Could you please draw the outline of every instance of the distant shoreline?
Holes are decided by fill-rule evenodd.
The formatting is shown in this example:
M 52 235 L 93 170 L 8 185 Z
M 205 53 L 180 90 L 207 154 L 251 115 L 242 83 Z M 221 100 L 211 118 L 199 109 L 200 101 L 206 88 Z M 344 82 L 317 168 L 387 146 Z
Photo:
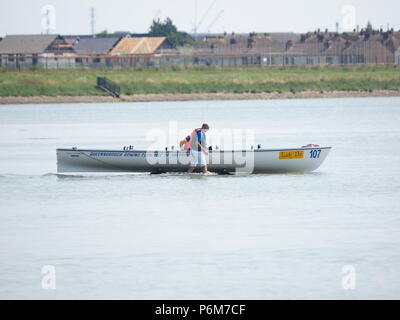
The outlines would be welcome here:
M 316 67 L 260 68 L 216 68 L 212 67 L 184 68 L 114 69 L 47 69 L 16 71 L 0 70 L 0 104 L 57 103 L 112 102 L 177 101 L 216 100 L 272 99 L 364 97 L 400 96 L 400 66 L 374 66 L 340 67 L 320 66 Z M 112 98 L 96 87 L 97 77 L 105 77 L 120 88 L 121 99 Z
M 317 91 L 287 92 L 279 93 L 275 92 L 269 93 L 227 93 L 223 92 L 217 93 L 190 93 L 186 94 L 180 93 L 143 94 L 127 95 L 122 95 L 120 99 L 115 98 L 108 96 L 53 96 L 9 97 L 0 97 L 0 104 L 4 105 L 13 104 L 32 104 L 55 103 L 99 103 L 122 102 L 140 102 L 163 101 L 190 101 L 213 100 L 255 100 L 284 99 L 336 98 L 359 97 L 400 97 L 400 91 L 396 90 L 375 90 L 371 92 L 365 91 Z

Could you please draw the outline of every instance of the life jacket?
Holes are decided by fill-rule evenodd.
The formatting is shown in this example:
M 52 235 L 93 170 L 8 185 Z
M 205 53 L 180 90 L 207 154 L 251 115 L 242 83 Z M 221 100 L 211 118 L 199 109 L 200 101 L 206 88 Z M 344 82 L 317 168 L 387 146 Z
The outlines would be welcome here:
M 191 144 L 193 137 L 193 136 L 196 132 L 196 135 L 198 131 L 197 130 L 199 129 L 194 129 L 191 134 L 186 137 L 185 140 L 185 148 L 186 150 L 190 150 L 191 148 Z
M 198 150 L 198 141 L 197 134 L 203 130 L 199 128 L 200 129 L 194 129 L 190 136 L 190 148 L 197 151 Z M 203 139 L 201 143 L 203 145 L 205 145 L 205 136 L 203 133 Z
M 183 144 L 184 146 L 184 150 L 189 150 L 193 147 L 192 144 L 193 143 L 194 143 L 194 147 L 198 147 L 197 144 L 198 139 L 197 138 L 197 133 L 201 131 L 201 129 L 194 129 L 191 133 L 191 134 L 186 137 L 181 143 L 181 148 Z M 203 140 L 202 145 L 204 145 L 205 141 L 205 135 L 203 136 L 204 142 Z
M 182 150 L 187 150 L 189 151 L 191 147 L 192 135 L 196 132 L 197 134 L 196 129 L 194 130 L 193 130 L 191 134 L 187 136 L 181 141 L 180 146 Z
M 185 150 L 190 150 L 191 137 L 190 135 L 186 137 L 185 140 Z
M 308 144 L 304 146 L 301 147 L 304 148 L 314 148 L 319 147 L 319 145 L 313 144 Z

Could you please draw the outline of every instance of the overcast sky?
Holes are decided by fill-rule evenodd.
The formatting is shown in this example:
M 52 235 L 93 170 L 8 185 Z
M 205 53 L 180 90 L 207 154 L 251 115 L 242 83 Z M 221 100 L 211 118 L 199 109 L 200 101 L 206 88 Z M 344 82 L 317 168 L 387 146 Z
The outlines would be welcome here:
M 370 19 L 374 27 L 386 29 L 388 24 L 396 30 L 400 30 L 400 0 L 351 0 L 347 1 L 337 0 L 324 1 L 320 0 L 286 0 L 282 1 L 250 0 L 236 1 L 220 0 L 149 0 L 145 1 L 127 0 L 0 0 L 0 37 L 9 34 L 35 34 L 45 32 L 46 25 L 42 12 L 43 6 L 50 5 L 51 12 L 55 11 L 55 18 L 50 18 L 51 33 L 64 34 L 89 34 L 91 30 L 90 8 L 95 7 L 95 31 L 99 32 L 106 29 L 110 32 L 115 31 L 147 32 L 154 17 L 164 18 L 170 16 L 180 30 L 192 32 L 196 21 L 199 25 L 198 32 L 255 32 L 303 32 L 312 31 L 318 28 L 336 30 L 336 22 L 340 23 L 340 32 L 358 24 L 363 28 Z M 214 1 L 216 2 L 205 16 L 205 14 Z

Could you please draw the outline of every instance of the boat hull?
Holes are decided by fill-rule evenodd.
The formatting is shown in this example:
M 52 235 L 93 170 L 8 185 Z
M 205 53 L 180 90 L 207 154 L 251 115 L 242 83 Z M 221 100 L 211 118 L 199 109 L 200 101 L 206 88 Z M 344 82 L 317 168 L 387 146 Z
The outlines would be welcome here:
M 185 172 L 189 167 L 189 153 L 185 151 L 151 151 L 139 150 L 129 151 L 74 149 L 57 149 L 57 169 L 59 173 L 70 172 L 151 172 L 155 173 L 168 172 Z M 298 172 L 307 172 L 315 170 L 321 165 L 332 147 L 322 147 L 320 148 L 265 149 L 252 150 L 224 151 L 220 150 L 210 151 L 206 157 L 209 171 L 221 173 L 225 172 L 246 173 L 275 173 Z

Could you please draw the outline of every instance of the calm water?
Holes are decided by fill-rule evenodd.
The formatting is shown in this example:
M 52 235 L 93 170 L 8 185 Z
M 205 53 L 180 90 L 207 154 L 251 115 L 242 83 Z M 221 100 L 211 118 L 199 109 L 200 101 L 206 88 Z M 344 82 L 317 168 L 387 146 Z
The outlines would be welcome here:
M 0 107 L 0 298 L 46 299 L 73 298 L 172 299 L 264 299 L 284 298 L 327 299 L 400 298 L 400 98 L 353 98 L 349 99 L 246 101 L 224 101 L 100 104 L 20 105 Z M 55 148 L 60 147 L 118 148 L 131 144 L 138 148 L 150 144 L 145 139 L 149 129 L 167 130 L 169 121 L 177 121 L 178 128 L 195 128 L 206 120 L 214 128 L 254 129 L 257 143 L 265 147 L 290 147 L 313 143 L 334 147 L 324 163 L 315 173 L 238 176 L 202 176 L 179 174 L 152 176 L 144 174 L 62 176 L 56 174 Z M 56 290 L 42 289 L 42 266 L 53 265 L 56 272 Z M 343 290 L 342 280 L 350 275 L 355 289 Z M 342 267 L 351 265 L 351 274 L 342 274 Z

